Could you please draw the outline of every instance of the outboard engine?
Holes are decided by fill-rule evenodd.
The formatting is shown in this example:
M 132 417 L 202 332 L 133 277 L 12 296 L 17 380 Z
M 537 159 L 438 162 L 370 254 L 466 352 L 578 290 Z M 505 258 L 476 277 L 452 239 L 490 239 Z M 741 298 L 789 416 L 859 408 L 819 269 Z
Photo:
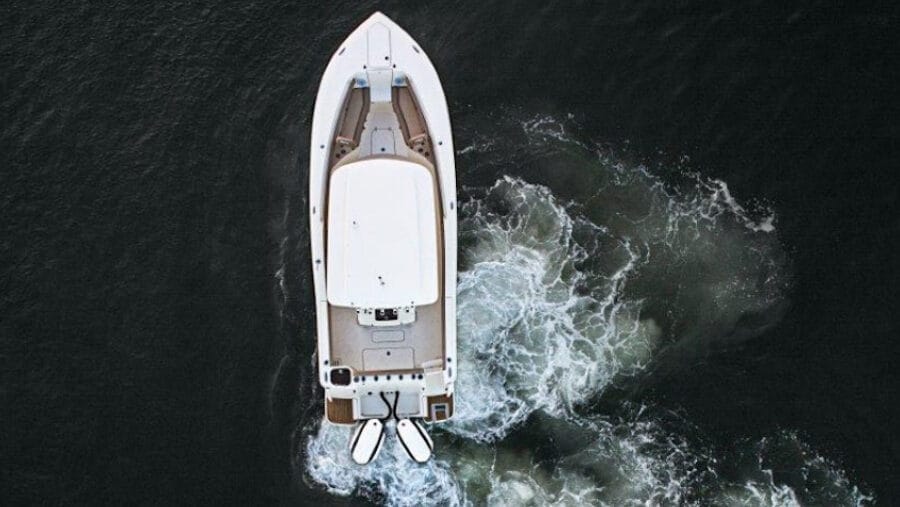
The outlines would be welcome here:
M 433 442 L 430 438 L 422 425 L 416 420 L 406 419 L 402 419 L 397 422 L 397 436 L 410 458 L 419 463 L 424 463 L 428 461 L 431 456 L 433 448 Z
M 350 447 L 352 458 L 357 464 L 364 465 L 369 463 L 375 459 L 380 451 L 384 440 L 384 424 L 378 419 L 370 419 L 357 427 L 351 439 Z

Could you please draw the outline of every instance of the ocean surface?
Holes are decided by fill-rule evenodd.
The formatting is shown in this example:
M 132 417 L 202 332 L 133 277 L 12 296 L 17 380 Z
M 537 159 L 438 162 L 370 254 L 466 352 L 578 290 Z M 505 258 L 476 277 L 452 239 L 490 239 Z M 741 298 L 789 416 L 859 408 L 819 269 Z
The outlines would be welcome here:
M 898 7 L 811 2 L 439 2 L 13 2 L 4 3 L 0 31 L 0 504 L 145 505 L 648 505 L 851 506 L 900 504 L 900 344 L 898 340 L 900 268 L 900 131 Z M 437 457 L 425 466 L 414 465 L 389 443 L 373 466 L 356 468 L 349 460 L 346 429 L 322 425 L 322 392 L 314 380 L 314 321 L 307 227 L 307 167 L 312 106 L 321 71 L 344 37 L 375 9 L 403 25 L 430 56 L 442 77 L 453 121 L 460 192 L 459 367 L 457 413 L 452 423 L 432 428 Z

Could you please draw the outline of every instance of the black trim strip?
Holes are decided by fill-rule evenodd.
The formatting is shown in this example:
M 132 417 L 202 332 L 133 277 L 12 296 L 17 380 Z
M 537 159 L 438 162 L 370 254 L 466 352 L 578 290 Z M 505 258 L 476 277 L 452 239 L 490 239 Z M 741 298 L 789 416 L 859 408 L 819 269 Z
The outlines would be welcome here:
M 350 448 L 351 450 L 351 454 L 354 452 L 363 431 L 363 429 L 365 425 L 365 422 L 358 427 L 358 430 Z
M 378 442 L 373 450 L 367 463 L 371 463 L 380 449 L 382 445 L 384 439 L 385 429 L 384 425 L 382 425 L 381 430 L 379 436 Z
M 410 419 L 411 424 L 413 425 L 428 446 L 430 451 L 433 451 L 433 443 L 424 431 L 419 425 L 417 421 Z
M 399 432 L 397 433 L 398 439 L 410 458 L 414 461 L 418 463 L 423 463 L 415 458 L 410 450 L 406 444 L 403 438 Z

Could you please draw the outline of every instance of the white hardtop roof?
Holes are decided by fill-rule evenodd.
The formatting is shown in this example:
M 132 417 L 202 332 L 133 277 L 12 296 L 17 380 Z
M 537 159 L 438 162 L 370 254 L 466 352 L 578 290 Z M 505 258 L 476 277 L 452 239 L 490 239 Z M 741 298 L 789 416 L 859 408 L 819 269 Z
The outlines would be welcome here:
M 335 170 L 330 179 L 328 207 L 326 280 L 328 302 L 337 306 L 361 308 L 386 308 L 432 304 L 438 299 L 438 264 L 435 193 L 433 176 L 427 168 L 417 163 L 391 158 L 374 158 L 347 164 Z

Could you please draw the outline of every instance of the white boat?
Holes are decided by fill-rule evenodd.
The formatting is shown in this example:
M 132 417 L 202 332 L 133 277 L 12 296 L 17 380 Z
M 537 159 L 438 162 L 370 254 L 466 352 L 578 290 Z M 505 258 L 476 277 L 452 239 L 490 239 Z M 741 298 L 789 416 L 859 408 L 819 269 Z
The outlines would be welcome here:
M 432 423 L 445 421 L 453 415 L 456 348 L 457 225 L 454 153 L 448 107 L 438 75 L 425 53 L 406 32 L 379 11 L 362 23 L 340 46 L 327 65 L 320 84 L 313 114 L 310 165 L 310 229 L 317 324 L 318 378 L 325 392 L 325 419 L 332 424 L 360 425 L 350 442 L 354 461 L 364 464 L 375 458 L 384 438 L 384 421 L 396 419 L 397 436 L 414 461 L 427 461 L 433 446 L 420 421 Z M 377 418 L 382 424 L 366 422 Z

